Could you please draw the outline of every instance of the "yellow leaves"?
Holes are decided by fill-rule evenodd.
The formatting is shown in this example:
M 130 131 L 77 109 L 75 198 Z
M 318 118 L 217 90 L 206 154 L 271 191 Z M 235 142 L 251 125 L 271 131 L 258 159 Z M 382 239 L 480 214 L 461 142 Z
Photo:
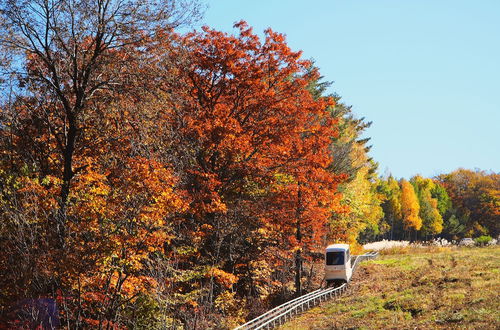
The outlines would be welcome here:
M 421 231 L 425 234 L 439 234 L 443 228 L 443 219 L 438 209 L 438 200 L 432 197 L 431 191 L 437 186 L 432 179 L 422 177 L 418 175 L 412 178 L 411 181 L 415 189 L 415 191 L 418 196 L 420 206 L 419 215 L 422 221 Z
M 62 182 L 62 180 L 61 179 L 54 176 L 48 175 L 42 179 L 41 184 L 44 186 L 56 186 L 61 184 Z
M 434 207 L 432 210 L 433 214 L 433 218 L 436 220 L 431 223 L 431 229 L 433 233 L 441 233 L 443 229 L 443 221 L 442 217 L 437 209 Z
M 369 167 L 366 165 L 358 169 L 354 177 L 349 181 L 342 185 L 342 191 L 343 191 L 341 203 L 348 208 L 348 212 L 336 214 L 336 227 L 343 227 L 346 233 L 341 237 L 352 245 L 356 242 L 358 234 L 364 230 L 367 226 L 376 225 L 383 216 L 383 211 L 380 205 L 381 200 L 375 191 L 372 183 L 369 179 Z
M 276 181 L 276 184 L 296 184 L 297 182 L 296 178 L 292 175 L 287 173 L 276 173 L 275 172 L 274 177 Z
M 217 297 L 215 301 L 215 307 L 221 309 L 219 310 L 226 311 L 232 309 L 237 306 L 236 305 L 236 300 L 235 298 L 236 292 L 225 291 Z
M 209 224 L 203 224 L 201 227 L 202 230 L 206 232 L 208 232 L 212 230 L 213 228 L 213 226 Z
M 272 289 L 269 285 L 269 280 L 271 277 L 272 272 L 275 267 L 269 264 L 269 262 L 265 260 L 252 260 L 249 265 L 251 277 L 255 284 L 258 292 L 261 299 L 267 298 L 270 293 Z
M 248 313 L 245 309 L 246 303 L 246 298 L 240 298 L 236 295 L 236 291 L 232 292 L 228 291 L 223 291 L 215 300 L 215 307 L 219 309 L 225 316 L 223 324 L 223 328 L 228 328 L 232 329 L 245 322 L 244 314 Z
M 401 189 L 398 182 L 393 178 L 389 177 L 387 182 L 389 197 L 389 204 L 391 216 L 398 218 L 402 218 L 401 209 Z
M 268 221 L 270 222 L 265 221 L 264 223 L 268 222 L 267 223 L 265 227 L 261 227 L 257 229 L 257 233 L 259 237 L 263 239 L 267 239 L 271 237 L 274 233 L 272 229 L 270 228 L 269 228 L 272 222 Z
M 409 230 L 411 228 L 419 231 L 422 226 L 422 220 L 419 215 L 420 207 L 418 199 L 413 187 L 407 180 L 401 179 L 401 198 L 402 212 L 404 223 L 405 228 Z

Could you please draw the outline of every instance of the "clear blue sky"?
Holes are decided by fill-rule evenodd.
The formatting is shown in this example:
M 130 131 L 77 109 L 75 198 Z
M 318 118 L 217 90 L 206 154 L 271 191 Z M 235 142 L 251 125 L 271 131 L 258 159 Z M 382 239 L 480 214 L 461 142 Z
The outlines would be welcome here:
M 371 154 L 380 164 L 381 174 L 387 170 L 397 177 L 409 177 L 418 173 L 429 176 L 451 171 L 459 167 L 484 169 L 500 172 L 500 0 L 319 0 L 313 1 L 291 0 L 207 0 L 208 6 L 203 23 L 219 30 L 233 32 L 232 24 L 243 18 L 260 34 L 267 27 L 287 35 L 287 41 L 294 50 L 303 50 L 304 58 L 313 58 L 327 80 L 335 82 L 331 89 L 342 96 L 345 103 L 352 105 L 356 115 L 374 122 L 366 135 L 371 137 L 373 146 Z

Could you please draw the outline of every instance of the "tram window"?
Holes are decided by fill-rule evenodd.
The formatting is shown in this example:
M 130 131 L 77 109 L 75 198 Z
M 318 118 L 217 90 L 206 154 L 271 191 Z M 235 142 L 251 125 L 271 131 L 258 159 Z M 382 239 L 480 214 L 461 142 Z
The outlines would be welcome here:
M 327 252 L 326 255 L 326 265 L 343 265 L 344 263 L 344 252 Z

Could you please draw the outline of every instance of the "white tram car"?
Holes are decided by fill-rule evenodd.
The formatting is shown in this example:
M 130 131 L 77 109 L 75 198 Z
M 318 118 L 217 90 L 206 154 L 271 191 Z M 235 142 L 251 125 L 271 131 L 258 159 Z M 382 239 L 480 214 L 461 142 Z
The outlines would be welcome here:
M 334 244 L 330 245 L 326 248 L 325 261 L 325 279 L 327 283 L 340 282 L 348 282 L 352 275 L 352 263 L 348 244 Z

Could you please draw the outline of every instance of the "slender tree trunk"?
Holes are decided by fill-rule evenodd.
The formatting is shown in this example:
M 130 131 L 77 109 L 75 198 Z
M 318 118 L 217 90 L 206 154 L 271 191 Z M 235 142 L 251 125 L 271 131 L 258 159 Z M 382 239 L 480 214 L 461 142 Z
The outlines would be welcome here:
M 299 297 L 302 293 L 302 286 L 301 277 L 303 264 L 302 261 L 302 252 L 300 248 L 299 248 L 296 253 L 295 264 L 295 288 L 296 290 L 295 295 Z
M 76 124 L 76 120 L 71 112 L 68 119 L 68 133 L 67 133 L 65 146 L 63 154 L 63 172 L 61 192 L 60 194 L 59 209 L 57 217 L 56 229 L 57 241 L 61 249 L 65 245 L 67 210 L 68 200 L 70 193 L 71 181 L 74 175 L 73 168 L 73 161 L 77 131 Z
M 391 217 L 391 225 L 390 238 L 391 242 L 393 239 L 394 223 L 394 217 Z
M 301 243 L 302 237 L 301 226 L 302 204 L 301 202 L 302 194 L 300 187 L 300 181 L 298 185 L 297 202 L 296 216 L 297 218 L 296 237 L 299 247 L 296 253 L 295 260 L 295 295 L 298 296 L 302 295 L 302 286 L 301 277 L 303 264 L 302 257 L 302 248 Z

